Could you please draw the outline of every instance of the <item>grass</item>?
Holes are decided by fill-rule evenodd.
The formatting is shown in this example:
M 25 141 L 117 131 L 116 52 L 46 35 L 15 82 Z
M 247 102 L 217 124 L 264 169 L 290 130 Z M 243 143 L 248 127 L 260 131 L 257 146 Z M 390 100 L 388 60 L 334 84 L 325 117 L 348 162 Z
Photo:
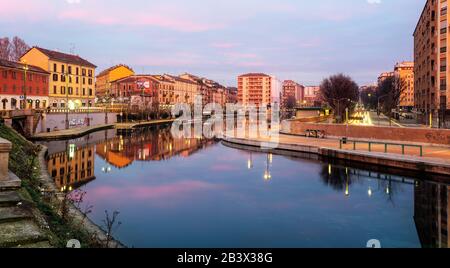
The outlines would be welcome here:
M 40 189 L 40 168 L 38 155 L 41 149 L 40 146 L 31 143 L 11 129 L 3 125 L 0 125 L 0 137 L 9 140 L 12 144 L 12 150 L 10 153 L 9 169 L 19 177 L 22 181 L 22 187 L 45 218 L 50 228 L 50 242 L 55 247 L 66 247 L 67 240 L 76 239 L 80 241 L 83 247 L 93 248 L 94 247 L 102 247 L 89 233 L 79 227 L 68 219 L 63 218 L 58 212 L 54 205 L 43 199 Z

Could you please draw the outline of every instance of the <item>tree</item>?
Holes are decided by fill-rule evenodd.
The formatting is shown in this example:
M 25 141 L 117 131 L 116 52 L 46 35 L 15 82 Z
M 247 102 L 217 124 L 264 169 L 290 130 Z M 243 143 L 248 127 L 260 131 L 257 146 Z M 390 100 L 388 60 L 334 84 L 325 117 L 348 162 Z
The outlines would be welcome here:
M 15 61 L 19 61 L 21 56 L 25 54 L 30 48 L 29 45 L 26 44 L 24 40 L 16 36 L 15 36 L 12 41 L 12 45 L 10 57 L 10 60 Z
M 286 100 L 285 107 L 287 109 L 294 109 L 296 106 L 296 100 L 295 96 L 289 95 L 291 96 L 288 96 Z
M 351 112 L 355 106 L 354 104 L 358 101 L 359 97 L 359 88 L 357 84 L 348 76 L 341 74 L 337 74 L 323 80 L 320 86 L 320 94 L 323 101 L 329 104 L 331 108 L 335 111 L 335 115 L 342 119 L 345 114 L 346 109 L 349 109 L 349 112 Z
M 16 36 L 11 41 L 8 37 L 0 38 L 0 59 L 8 60 L 13 61 L 19 61 L 21 56 L 28 51 L 30 47 L 26 44 L 24 40 Z
M 7 60 L 11 59 L 10 58 L 11 50 L 11 45 L 10 41 L 8 37 L 3 37 L 5 38 L 0 38 L 0 59 Z
M 377 101 L 378 87 L 376 86 L 370 86 L 363 88 L 360 92 L 360 97 L 362 102 L 366 108 L 371 109 L 376 109 L 377 107 Z
M 379 101 L 379 109 L 389 116 L 390 120 L 392 117 L 392 110 L 397 109 L 404 96 L 404 92 L 406 91 L 407 87 L 406 81 L 395 77 L 389 77 L 379 83 L 377 97 Z

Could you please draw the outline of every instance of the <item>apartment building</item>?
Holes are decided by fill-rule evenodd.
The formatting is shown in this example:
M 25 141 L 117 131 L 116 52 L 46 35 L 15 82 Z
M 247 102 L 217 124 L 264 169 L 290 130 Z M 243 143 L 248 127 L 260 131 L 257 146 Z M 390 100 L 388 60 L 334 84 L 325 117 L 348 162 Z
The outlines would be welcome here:
M 402 62 L 396 64 L 394 68 L 394 76 L 396 80 L 397 84 L 401 91 L 399 102 L 399 106 L 400 110 L 411 111 L 414 107 L 414 62 Z
M 260 73 L 249 73 L 238 76 L 238 99 L 241 104 L 245 107 L 252 105 L 260 106 L 263 105 L 269 105 L 276 102 L 279 103 L 280 99 L 281 84 L 278 79 L 272 76 L 266 74 Z
M 38 47 L 34 47 L 29 50 L 21 57 L 20 61 L 32 65 L 39 67 L 50 73 L 49 86 L 48 91 L 50 106 L 56 108 L 64 108 L 75 109 L 94 105 L 95 99 L 95 72 L 96 66 L 88 61 L 79 56 L 46 49 Z
M 415 108 L 421 121 L 428 124 L 441 125 L 445 122 L 445 118 L 450 106 L 450 100 L 446 97 L 449 93 L 449 68 L 447 68 L 449 57 L 449 50 L 447 49 L 449 40 L 448 36 L 449 32 L 448 21 L 448 0 L 427 0 L 417 24 L 414 33 L 414 59 L 415 63 L 414 70 L 415 77 L 414 90 L 414 94 Z
M 291 80 L 285 80 L 283 83 L 283 88 L 281 96 L 281 107 L 286 107 L 289 101 L 289 99 L 291 99 L 295 102 L 294 105 L 299 105 L 303 102 L 304 96 L 304 86 L 303 86 L 296 82 Z
M 0 98 L 1 102 L 0 106 L 0 110 L 14 110 L 27 108 L 28 109 L 40 109 L 47 108 L 49 102 L 48 95 L 49 73 L 40 67 L 4 60 L 0 60 Z
M 123 64 L 119 64 L 111 67 L 101 72 L 96 76 L 95 89 L 95 93 L 98 99 L 108 97 L 117 98 L 121 89 L 116 87 L 118 83 L 113 83 L 119 80 L 136 74 L 133 69 L 128 66 Z

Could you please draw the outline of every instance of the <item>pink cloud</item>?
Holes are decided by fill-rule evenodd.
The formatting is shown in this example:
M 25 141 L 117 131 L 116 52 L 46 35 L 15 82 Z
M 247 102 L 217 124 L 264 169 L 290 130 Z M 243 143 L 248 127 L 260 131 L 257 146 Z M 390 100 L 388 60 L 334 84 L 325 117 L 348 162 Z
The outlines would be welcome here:
M 151 26 L 164 28 L 182 32 L 200 32 L 222 28 L 225 26 L 220 24 L 202 23 L 196 22 L 190 19 L 184 18 L 181 16 L 171 16 L 155 14 L 157 12 L 154 12 L 147 14 L 137 12 L 133 12 L 133 14 L 128 14 L 121 12 L 120 16 L 114 12 L 105 12 L 105 14 L 111 14 L 108 16 L 99 14 L 86 9 L 76 8 L 62 11 L 58 16 L 59 19 L 64 20 L 76 20 L 84 23 L 111 26 Z
M 212 47 L 217 48 L 226 49 L 233 48 L 238 46 L 240 45 L 236 43 L 220 42 L 222 43 L 218 42 L 220 43 L 215 43 L 211 44 Z
M 220 188 L 220 186 L 199 181 L 188 180 L 175 183 L 155 186 L 141 186 L 119 187 L 104 186 L 95 188 L 88 191 L 88 196 L 97 199 L 102 199 L 111 198 L 111 196 L 115 196 L 119 197 L 125 194 L 127 198 L 142 200 L 154 199 L 169 198 L 176 198 L 189 193 L 206 190 L 211 190 Z

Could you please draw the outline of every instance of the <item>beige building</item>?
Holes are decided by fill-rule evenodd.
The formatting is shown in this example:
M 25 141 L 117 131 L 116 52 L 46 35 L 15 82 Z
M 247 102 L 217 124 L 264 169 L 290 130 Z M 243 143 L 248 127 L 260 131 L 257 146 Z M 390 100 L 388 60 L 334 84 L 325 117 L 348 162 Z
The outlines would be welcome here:
M 446 97 L 449 93 L 449 68 L 447 68 L 449 57 L 448 43 L 449 41 L 448 34 L 449 30 L 448 23 L 448 2 L 445 0 L 427 0 L 414 32 L 414 55 L 415 67 L 414 65 L 415 81 L 414 87 L 415 95 L 415 108 L 423 122 L 428 124 L 432 123 L 441 125 L 450 106 L 450 100 Z
M 386 79 L 391 78 L 395 76 L 395 73 L 393 72 L 384 72 L 380 74 L 377 81 L 378 81 L 378 85 L 385 81 Z
M 95 97 L 95 72 L 96 66 L 88 61 L 76 55 L 69 54 L 37 47 L 33 47 L 22 56 L 20 61 L 28 64 L 37 66 L 50 73 L 49 82 L 49 97 L 50 107 L 57 108 L 64 108 L 75 109 L 94 105 Z
M 171 101 L 172 104 L 179 103 L 186 103 L 190 105 L 193 105 L 195 96 L 197 94 L 198 88 L 198 84 L 195 82 L 188 79 L 183 78 L 166 74 L 163 76 L 174 83 L 174 95 Z

